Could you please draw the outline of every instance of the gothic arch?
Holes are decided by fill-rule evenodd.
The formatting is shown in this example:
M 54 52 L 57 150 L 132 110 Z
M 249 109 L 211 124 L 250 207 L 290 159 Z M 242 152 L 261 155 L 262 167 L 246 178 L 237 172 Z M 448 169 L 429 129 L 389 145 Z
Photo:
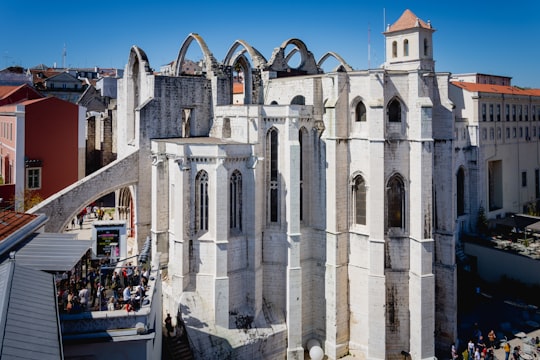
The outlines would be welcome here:
M 126 69 L 126 73 L 124 77 L 127 83 L 127 90 L 130 96 L 127 97 L 127 105 L 128 109 L 127 113 L 126 132 L 126 140 L 129 142 L 136 138 L 136 131 L 135 127 L 136 119 L 136 110 L 140 104 L 144 101 L 144 94 L 140 93 L 143 92 L 142 79 L 153 72 L 152 71 L 147 56 L 143 50 L 136 46 L 132 46 L 130 52 Z
M 134 65 L 137 61 L 145 66 L 139 68 L 144 69 L 144 73 L 148 74 L 152 73 L 149 62 L 148 58 L 145 52 L 137 46 L 132 46 L 129 56 L 127 66 L 126 74 L 128 77 L 134 75 Z M 137 75 L 142 75 L 140 73 L 141 69 Z
M 353 122 L 366 121 L 367 121 L 367 108 L 365 102 L 365 101 L 361 96 L 357 96 L 351 101 L 350 105 L 351 113 L 351 118 Z
M 133 187 L 131 186 L 130 186 L 119 189 L 117 192 L 117 215 L 120 220 L 126 220 L 128 226 L 129 236 L 135 236 L 134 230 L 135 226 L 134 225 L 135 218 L 134 220 L 133 201 L 134 197 L 133 192 Z
M 348 64 L 345 61 L 340 55 L 334 52 L 330 51 L 331 52 L 326 52 L 320 59 L 317 64 L 318 67 L 322 69 L 322 66 L 325 61 L 330 57 L 334 57 L 341 65 L 346 72 L 354 71 L 353 70 L 353 68 Z
M 266 181 L 267 191 L 267 221 L 270 223 L 278 223 L 280 218 L 280 207 L 279 174 L 279 130 L 273 126 L 266 131 L 266 158 L 268 159 L 267 164 L 267 177 Z
M 184 62 L 187 51 L 192 42 L 195 41 L 198 43 L 201 50 L 204 56 L 205 68 L 207 74 L 209 73 L 218 67 L 218 64 L 216 60 L 201 36 L 195 33 L 190 33 L 184 41 L 179 51 L 175 64 L 174 76 L 180 76 L 182 72 L 182 66 Z
M 402 122 L 404 121 L 403 116 L 403 103 L 399 97 L 397 96 L 393 96 L 388 102 L 386 108 L 387 118 L 389 122 Z
M 406 184 L 404 178 L 398 173 L 393 173 L 388 179 L 386 187 L 386 208 L 387 228 L 399 228 L 404 229 L 406 228 L 407 190 Z
M 233 66 L 235 61 L 238 56 L 246 52 L 248 53 L 255 68 L 262 68 L 266 65 L 267 61 L 264 57 L 259 51 L 243 40 L 236 40 L 233 44 L 229 49 L 227 54 L 224 60 L 223 59 L 223 64 L 227 66 Z M 243 46 L 245 48 L 234 56 L 236 50 L 239 46 Z
M 350 197 L 351 210 L 350 212 L 351 220 L 351 224 L 362 225 L 367 225 L 367 183 L 365 175 L 359 171 L 355 171 L 349 179 L 351 199 Z
M 304 42 L 296 38 L 292 38 L 283 42 L 280 47 L 276 48 L 273 53 L 271 58 L 268 62 L 267 67 L 268 70 L 279 71 L 295 70 L 304 72 L 307 74 L 316 74 L 321 72 L 316 62 L 312 53 L 307 48 Z M 288 61 L 292 55 L 294 55 L 297 51 L 300 52 L 301 60 L 299 66 L 295 68 L 291 68 L 288 64 Z M 285 54 L 285 50 L 288 45 L 294 45 L 298 50 L 293 50 L 287 55 Z
M 243 104 L 251 104 L 252 102 L 253 79 L 252 74 L 252 70 L 251 65 L 248 60 L 244 55 L 242 51 L 234 59 L 232 64 L 233 70 L 232 68 L 231 77 L 237 69 L 237 67 L 241 67 L 244 78 L 243 81 Z M 231 86 L 233 86 L 235 80 L 231 81 Z

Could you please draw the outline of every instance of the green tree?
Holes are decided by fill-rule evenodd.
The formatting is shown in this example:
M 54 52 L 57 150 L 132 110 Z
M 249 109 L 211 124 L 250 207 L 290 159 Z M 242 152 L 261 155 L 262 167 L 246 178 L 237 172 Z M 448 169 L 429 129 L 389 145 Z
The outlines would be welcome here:
M 488 223 L 483 206 L 480 206 L 478 211 L 477 224 L 477 232 L 482 235 L 486 235 L 488 232 Z

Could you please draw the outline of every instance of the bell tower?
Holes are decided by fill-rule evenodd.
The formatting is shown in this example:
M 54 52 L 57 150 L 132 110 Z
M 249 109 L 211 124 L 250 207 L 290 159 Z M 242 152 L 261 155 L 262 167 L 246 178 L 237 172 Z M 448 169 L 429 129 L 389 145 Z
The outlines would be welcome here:
M 407 9 L 394 24 L 388 25 L 387 29 L 384 33 L 386 41 L 386 53 L 385 68 L 395 70 L 421 70 L 434 71 L 433 48 L 432 35 L 435 30 L 432 27 L 430 22 L 425 22 L 417 17 L 414 13 Z

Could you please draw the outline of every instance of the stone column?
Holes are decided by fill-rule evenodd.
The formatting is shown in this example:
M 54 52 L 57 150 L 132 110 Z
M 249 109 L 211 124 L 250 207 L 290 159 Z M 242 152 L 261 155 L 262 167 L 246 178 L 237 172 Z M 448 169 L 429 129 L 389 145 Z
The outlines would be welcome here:
M 369 262 L 368 287 L 366 292 L 368 307 L 367 313 L 368 317 L 368 342 L 367 359 L 386 359 L 386 285 L 384 260 L 385 256 L 385 206 L 386 192 L 384 146 L 383 134 L 377 134 L 370 144 L 369 160 L 370 164 L 370 173 L 368 185 L 368 223 L 370 231 L 369 246 Z M 378 108 L 380 115 L 384 125 L 384 115 L 382 115 L 382 108 Z M 382 126 L 379 131 L 384 131 Z
M 348 226 L 348 175 L 349 171 L 348 144 L 345 140 L 347 116 L 342 113 L 340 117 L 336 112 L 338 105 L 326 103 L 325 124 L 328 124 L 325 131 L 327 169 L 326 174 L 326 214 L 327 218 L 326 235 L 326 260 L 325 283 L 326 313 L 326 339 L 324 349 L 329 358 L 336 359 L 346 355 L 348 351 L 349 323 L 348 292 L 348 234 L 347 230 Z
M 138 205 L 142 199 L 140 193 L 141 189 L 150 189 L 152 196 L 148 196 L 144 197 L 152 199 L 150 206 L 151 212 L 143 208 L 139 209 L 138 215 L 144 214 L 150 217 L 150 234 L 136 234 L 139 242 L 137 247 L 140 251 L 141 245 L 141 239 L 144 235 L 143 241 L 150 235 L 152 239 L 152 258 L 158 252 L 164 256 L 159 263 L 166 264 L 168 260 L 168 239 L 169 217 L 169 160 L 166 159 L 164 144 L 152 143 L 151 174 L 151 182 L 144 185 L 139 184 Z
M 300 262 L 300 150 L 298 138 L 298 118 L 291 118 L 288 123 L 287 133 L 287 137 L 284 143 L 285 158 L 290 160 L 284 162 L 284 170 L 282 175 L 285 179 L 285 200 L 288 248 L 287 257 L 287 285 L 286 304 L 288 340 L 287 359 L 304 359 L 304 350 L 302 346 L 302 274 Z
M 190 166 L 183 154 L 172 161 L 170 167 L 170 177 L 171 181 L 170 198 L 170 224 L 172 237 L 169 240 L 169 260 L 168 273 L 174 296 L 179 299 L 182 293 L 189 284 L 189 249 L 191 232 L 190 227 L 191 201 Z
M 228 258 L 227 252 L 228 248 L 229 219 L 228 202 L 228 189 L 229 179 L 228 172 L 223 163 L 224 158 L 218 158 L 215 174 L 215 179 L 210 179 L 210 186 L 212 187 L 210 199 L 210 206 L 214 198 L 215 211 L 210 208 L 210 231 L 213 231 L 215 235 L 215 251 L 214 298 L 215 324 L 228 329 L 229 325 L 229 297 Z M 225 189 L 222 187 L 225 183 Z
M 433 260 L 433 247 L 432 230 L 433 217 L 432 204 L 433 146 L 431 126 L 431 107 L 423 107 L 418 103 L 418 107 L 410 113 L 421 121 L 409 121 L 411 129 L 410 154 L 410 177 L 409 200 L 410 232 L 409 302 L 410 324 L 410 346 L 409 351 L 413 359 L 432 359 L 435 354 L 433 338 L 435 321 L 435 280 L 432 268 Z

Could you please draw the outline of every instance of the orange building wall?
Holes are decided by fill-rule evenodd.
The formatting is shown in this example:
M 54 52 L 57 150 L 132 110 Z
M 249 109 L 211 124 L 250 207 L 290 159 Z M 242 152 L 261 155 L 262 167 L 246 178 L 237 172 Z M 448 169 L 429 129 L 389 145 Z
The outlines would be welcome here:
M 42 174 L 41 181 L 42 187 L 39 192 L 42 197 L 46 198 L 78 180 L 78 106 L 54 97 L 50 97 L 26 104 L 25 140 L 25 158 L 30 159 L 37 159 L 42 160 Z

